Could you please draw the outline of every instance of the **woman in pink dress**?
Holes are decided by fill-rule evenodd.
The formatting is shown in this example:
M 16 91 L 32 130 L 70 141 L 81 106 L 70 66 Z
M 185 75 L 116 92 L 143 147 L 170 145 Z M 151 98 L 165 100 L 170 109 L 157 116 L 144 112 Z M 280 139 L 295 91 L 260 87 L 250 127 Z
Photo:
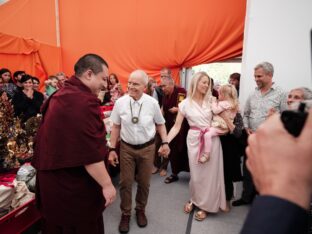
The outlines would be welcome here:
M 179 104 L 179 110 L 175 124 L 171 129 L 168 135 L 169 142 L 177 135 L 181 127 L 184 118 L 186 118 L 190 126 L 187 137 L 187 142 L 190 172 L 190 181 L 189 185 L 190 191 L 190 201 L 185 204 L 184 209 L 184 213 L 190 213 L 195 205 L 200 209 L 195 214 L 195 219 L 200 221 L 205 219 L 207 217 L 207 213 L 216 213 L 220 210 L 226 210 L 226 203 L 223 168 L 222 150 L 220 140 L 218 136 L 214 137 L 212 141 L 210 156 L 210 160 L 205 163 L 198 163 L 198 155 L 201 155 L 205 144 L 204 137 L 205 133 L 208 132 L 211 125 L 212 116 L 211 105 L 211 80 L 205 72 L 197 72 L 192 79 L 187 98 Z
M 111 98 L 111 102 L 114 104 L 116 100 L 124 94 L 124 93 L 122 89 L 121 84 L 120 84 L 116 74 L 112 73 L 109 76 L 109 87 Z

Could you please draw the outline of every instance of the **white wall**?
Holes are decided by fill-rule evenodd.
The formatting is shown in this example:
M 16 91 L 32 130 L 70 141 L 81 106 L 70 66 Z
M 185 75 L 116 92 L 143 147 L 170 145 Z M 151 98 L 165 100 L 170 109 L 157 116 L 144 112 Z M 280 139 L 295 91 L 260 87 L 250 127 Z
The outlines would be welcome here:
M 195 72 L 194 71 L 192 68 L 183 68 L 180 72 L 180 85 L 186 89 L 187 90 L 188 90 L 191 79 L 193 76 Z
M 286 91 L 292 88 L 303 86 L 311 88 L 312 84 L 311 59 L 311 46 L 310 31 L 312 28 L 312 0 L 302 0 L 298 1 L 290 0 L 247 0 L 247 10 L 245 22 L 244 47 L 242 61 L 242 71 L 240 97 L 240 102 L 244 105 L 248 96 L 256 87 L 253 76 L 254 68 L 256 64 L 265 61 L 271 62 L 275 70 L 273 80 Z

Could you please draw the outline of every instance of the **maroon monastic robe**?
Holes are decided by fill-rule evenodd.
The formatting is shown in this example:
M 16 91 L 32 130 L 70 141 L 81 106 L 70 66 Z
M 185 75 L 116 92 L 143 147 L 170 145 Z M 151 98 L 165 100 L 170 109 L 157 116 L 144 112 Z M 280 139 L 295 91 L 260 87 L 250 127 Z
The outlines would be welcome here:
M 171 151 L 169 155 L 169 159 L 171 164 L 173 174 L 177 174 L 182 171 L 189 171 L 189 170 L 186 139 L 189 126 L 185 118 L 182 124 L 181 129 L 177 136 L 171 141 L 170 146 Z M 173 107 L 177 107 L 180 102 L 186 98 L 186 91 L 184 88 L 175 86 L 173 92 L 170 96 L 164 96 L 163 103 L 164 117 L 166 121 L 165 125 L 168 133 L 174 124 L 177 114 L 178 113 L 172 113 L 168 111 Z
M 32 163 L 37 170 L 37 194 L 38 204 L 43 216 L 47 222 L 62 226 L 74 226 L 86 224 L 94 225 L 97 221 L 101 219 L 104 208 L 104 200 L 101 187 L 87 172 L 83 166 L 98 162 L 103 161 L 107 153 L 105 138 L 105 130 L 100 111 L 100 102 L 87 86 L 85 86 L 77 77 L 73 77 L 66 82 L 64 87 L 51 96 L 44 104 L 42 108 L 43 115 L 43 119 L 36 138 L 34 156 Z

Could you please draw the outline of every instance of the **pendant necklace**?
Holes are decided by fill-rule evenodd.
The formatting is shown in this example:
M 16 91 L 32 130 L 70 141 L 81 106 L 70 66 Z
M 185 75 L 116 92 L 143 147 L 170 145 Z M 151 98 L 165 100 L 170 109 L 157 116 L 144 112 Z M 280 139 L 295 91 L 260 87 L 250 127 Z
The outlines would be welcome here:
M 131 120 L 133 124 L 137 124 L 139 121 L 139 119 L 141 111 L 142 106 L 143 102 L 140 106 L 139 111 L 137 118 L 136 116 L 133 116 L 133 114 L 131 101 L 130 99 L 130 104 L 131 116 Z

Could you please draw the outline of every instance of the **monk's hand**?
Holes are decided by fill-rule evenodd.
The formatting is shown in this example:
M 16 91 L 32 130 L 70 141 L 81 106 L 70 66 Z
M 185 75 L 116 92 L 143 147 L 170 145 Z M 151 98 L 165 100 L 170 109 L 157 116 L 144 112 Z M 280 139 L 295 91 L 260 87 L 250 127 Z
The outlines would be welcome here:
M 106 185 L 102 188 L 102 192 L 106 202 L 105 203 L 105 207 L 109 206 L 111 204 L 115 201 L 116 197 L 116 190 L 112 183 Z
M 178 107 L 173 107 L 168 110 L 170 113 L 177 113 L 178 111 Z
M 111 151 L 110 153 L 109 151 L 109 155 L 108 160 L 110 164 L 114 167 L 118 166 L 116 165 L 119 164 L 118 157 L 117 153 L 115 151 Z

